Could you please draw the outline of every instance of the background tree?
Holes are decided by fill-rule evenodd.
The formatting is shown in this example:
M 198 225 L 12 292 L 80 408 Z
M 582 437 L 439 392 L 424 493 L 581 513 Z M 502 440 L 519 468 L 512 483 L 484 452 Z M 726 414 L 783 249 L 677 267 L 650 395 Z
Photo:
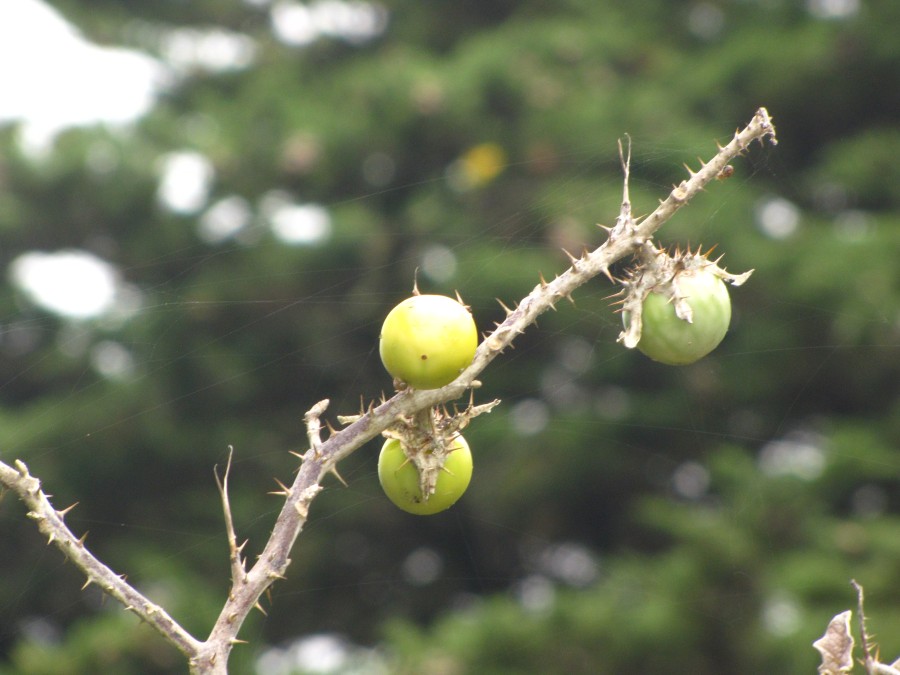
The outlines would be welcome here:
M 596 221 L 614 218 L 622 195 L 615 140 L 627 131 L 634 140 L 631 199 L 642 214 L 683 175 L 678 163 L 708 150 L 714 134 L 742 122 L 762 102 L 777 116 L 778 152 L 758 152 L 660 233 L 664 242 L 718 243 L 730 269 L 758 271 L 736 294 L 733 330 L 715 354 L 690 368 L 666 369 L 614 344 L 622 323 L 608 306 L 609 284 L 599 282 L 576 297 L 576 305 L 546 317 L 485 375 L 482 395 L 505 403 L 466 432 L 477 465 L 469 494 L 447 514 L 419 520 L 394 509 L 377 487 L 374 443 L 340 467 L 349 489 L 336 484 L 318 499 L 287 579 L 242 635 L 252 643 L 234 653 L 234 672 L 279 672 L 280 652 L 265 649 L 324 631 L 379 650 L 368 670 L 467 672 L 813 672 L 819 659 L 810 646 L 831 616 L 848 605 L 850 576 L 866 584 L 869 614 L 887 653 L 900 652 L 897 601 L 898 360 L 897 173 L 896 3 L 811 3 L 675 3 L 645 0 L 613 8 L 594 2 L 393 3 L 376 11 L 352 4 L 356 23 L 325 22 L 327 4 L 253 3 L 53 3 L 97 42 L 135 46 L 174 61 L 173 35 L 200 37 L 217 28 L 252 39 L 253 58 L 241 68 L 180 70 L 180 79 L 128 135 L 97 127 L 66 132 L 43 159 L 23 152 L 11 125 L 1 133 L 0 204 L 5 269 L 26 251 L 88 250 L 113 264 L 140 303 L 127 315 L 74 322 L 35 308 L 12 283 L 3 288 L 2 458 L 24 458 L 61 505 L 81 501 L 67 519 L 101 557 L 155 597 L 191 630 L 209 626 L 228 582 L 227 553 L 211 469 L 235 446 L 231 505 L 251 559 L 265 539 L 279 503 L 264 493 L 296 467 L 288 451 L 305 445 L 301 413 L 328 396 L 332 411 L 350 413 L 391 387 L 373 348 L 386 310 L 408 294 L 415 268 L 429 292 L 462 293 L 483 330 L 504 315 L 495 298 L 511 301 L 568 264 L 560 249 L 600 243 Z M 38 535 L 9 496 L 2 503 L 1 672 L 173 672 L 180 656 L 115 605 L 104 604 Z M 164 167 L 185 156 L 213 177 L 195 210 L 159 198 Z

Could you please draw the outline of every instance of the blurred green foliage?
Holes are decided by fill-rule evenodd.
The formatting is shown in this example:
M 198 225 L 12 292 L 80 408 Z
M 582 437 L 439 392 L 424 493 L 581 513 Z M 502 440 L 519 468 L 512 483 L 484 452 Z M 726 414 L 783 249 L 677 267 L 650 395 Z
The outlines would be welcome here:
M 153 36 L 179 27 L 226 28 L 256 41 L 253 65 L 227 72 L 191 71 L 128 134 L 99 127 L 66 131 L 46 157 L 29 156 L 18 144 L 14 125 L 0 130 L 0 226 L 4 269 L 26 250 L 86 249 L 113 263 L 140 294 L 140 307 L 128 320 L 72 322 L 35 309 L 9 282 L 0 289 L 0 458 L 25 460 L 60 506 L 81 501 L 67 520 L 97 554 L 201 637 L 213 623 L 228 583 L 227 548 L 212 471 L 235 446 L 231 504 L 250 559 L 260 551 L 278 507 L 272 476 L 287 481 L 296 465 L 288 450 L 304 448 L 303 412 L 321 398 L 331 398 L 330 415 L 350 413 L 391 386 L 374 349 L 383 315 L 418 282 L 427 292 L 462 293 L 484 332 L 504 314 L 495 297 L 509 305 L 568 264 L 560 249 L 598 246 L 622 199 L 616 139 L 633 138 L 632 202 L 646 214 L 684 172 L 765 104 L 775 118 L 780 144 L 752 148 L 730 179 L 712 186 L 659 232 L 662 243 L 717 245 L 731 271 L 756 268 L 749 284 L 733 291 L 733 329 L 717 352 L 694 366 L 667 369 L 615 344 L 621 321 L 609 306 L 610 284 L 601 278 L 544 318 L 484 373 L 479 399 L 503 398 L 503 406 L 468 430 L 476 471 L 467 497 L 446 514 L 420 519 L 396 510 L 379 491 L 374 441 L 342 464 L 349 488 L 329 483 L 296 547 L 287 581 L 274 586 L 267 617 L 253 616 L 233 657 L 233 673 L 252 672 L 260 653 L 312 634 L 333 633 L 377 650 L 362 672 L 435 673 L 812 673 L 819 661 L 811 646 L 834 614 L 854 604 L 850 578 L 866 586 L 870 621 L 885 654 L 900 654 L 900 306 L 898 168 L 900 103 L 897 1 L 871 0 L 846 17 L 820 16 L 832 3 L 793 0 L 601 3 L 587 0 L 428 3 L 400 0 L 387 4 L 384 34 L 361 42 L 325 35 L 300 48 L 275 39 L 266 2 L 58 2 L 52 3 L 96 41 L 154 50 Z M 110 601 L 80 590 L 82 579 L 40 537 L 11 495 L 0 503 L 0 674 L 180 672 L 180 655 Z M 161 157 L 184 149 L 203 154 L 216 170 L 209 201 L 198 213 L 173 214 L 156 199 Z M 273 200 L 324 206 L 332 224 L 327 240 L 290 246 L 271 234 L 265 209 Z M 226 198 L 241 199 L 253 213 L 242 232 L 215 241 L 198 235 L 207 209 Z M 135 367 L 125 376 L 103 376 L 91 356 L 105 340 L 125 347 Z M 478 157 L 503 157 L 500 167 L 471 164 Z M 470 154 L 484 144 L 501 154 Z

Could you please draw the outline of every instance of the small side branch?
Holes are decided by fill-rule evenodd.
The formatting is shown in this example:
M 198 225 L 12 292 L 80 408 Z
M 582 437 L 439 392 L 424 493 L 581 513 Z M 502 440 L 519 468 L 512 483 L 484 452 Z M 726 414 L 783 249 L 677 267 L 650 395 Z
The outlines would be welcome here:
M 225 522 L 233 584 L 243 581 L 247 573 L 241 555 L 246 542 L 238 546 L 228 492 L 228 482 L 233 456 L 233 447 L 229 445 L 228 456 L 223 476 L 219 479 L 218 470 L 214 471 L 215 480 L 221 497 L 224 518 Z
M 163 608 L 150 601 L 125 581 L 124 576 L 118 575 L 94 556 L 85 545 L 85 536 L 76 537 L 64 522 L 64 517 L 72 507 L 57 512 L 41 488 L 40 480 L 30 474 L 26 465 L 17 459 L 15 469 L 0 461 L 0 484 L 15 492 L 28 508 L 28 517 L 35 521 L 41 533 L 84 573 L 87 578 L 84 588 L 93 583 L 151 626 L 190 659 L 200 650 L 201 643 L 180 626 Z

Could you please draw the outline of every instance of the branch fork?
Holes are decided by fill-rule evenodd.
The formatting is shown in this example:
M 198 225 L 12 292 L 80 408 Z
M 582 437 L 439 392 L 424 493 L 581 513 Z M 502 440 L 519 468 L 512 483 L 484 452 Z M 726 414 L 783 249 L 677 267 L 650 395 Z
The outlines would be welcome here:
M 624 176 L 623 201 L 614 227 L 606 228 L 609 236 L 598 248 L 571 257 L 571 266 L 548 283 L 544 278 L 516 306 L 478 347 L 471 364 L 451 383 L 437 390 L 405 389 L 356 416 L 337 419 L 347 425 L 322 441 L 320 419 L 328 407 L 328 400 L 319 401 L 304 415 L 309 447 L 290 486 L 279 483 L 278 495 L 285 500 L 263 551 L 250 569 L 242 556 L 244 544 L 238 545 L 227 491 L 232 455 L 231 450 L 222 479 L 215 474 L 225 516 L 232 584 L 220 615 L 206 640 L 194 638 L 160 607 L 151 602 L 89 552 L 82 538 L 76 537 L 64 523 L 64 516 L 72 507 L 57 512 L 23 462 L 16 461 L 14 468 L 0 461 L 0 484 L 16 493 L 27 506 L 40 531 L 86 574 L 87 584 L 94 583 L 150 625 L 187 657 L 192 674 L 225 675 L 231 648 L 243 642 L 236 636 L 252 608 L 262 609 L 258 601 L 275 581 L 283 579 L 290 562 L 289 554 L 308 517 L 310 505 L 322 488 L 321 483 L 327 473 L 336 473 L 336 464 L 367 442 L 385 432 L 394 434 L 399 422 L 429 416 L 429 425 L 447 425 L 443 433 L 458 433 L 471 418 L 494 407 L 497 402 L 469 407 L 461 416 L 434 415 L 434 407 L 456 399 L 479 385 L 477 376 L 529 326 L 562 298 L 571 300 L 574 291 L 601 273 L 611 279 L 610 266 L 623 258 L 640 254 L 656 230 L 705 186 L 725 172 L 725 167 L 755 140 L 776 143 L 774 126 L 765 108 L 760 108 L 746 127 L 738 132 L 711 160 L 676 186 L 651 214 L 638 220 L 632 216 L 628 187 L 631 153 L 619 146 Z

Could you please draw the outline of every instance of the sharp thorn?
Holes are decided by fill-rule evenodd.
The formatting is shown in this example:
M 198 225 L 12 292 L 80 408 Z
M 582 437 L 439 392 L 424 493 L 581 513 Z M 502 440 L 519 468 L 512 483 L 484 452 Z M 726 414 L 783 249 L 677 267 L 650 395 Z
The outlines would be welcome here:
M 458 290 L 455 290 L 456 300 L 457 298 L 458 303 L 468 310 L 472 309 L 465 303 L 460 294 Z
M 273 478 L 273 479 L 279 487 L 280 491 L 269 492 L 268 494 L 280 496 L 289 497 L 291 493 L 291 489 L 287 487 L 277 478 Z
M 339 473 L 336 466 L 332 466 L 329 471 L 337 478 L 344 487 L 350 487 L 347 483 Z
M 64 509 L 57 511 L 57 515 L 63 520 L 67 514 L 79 504 L 79 502 L 75 502 L 69 506 Z

